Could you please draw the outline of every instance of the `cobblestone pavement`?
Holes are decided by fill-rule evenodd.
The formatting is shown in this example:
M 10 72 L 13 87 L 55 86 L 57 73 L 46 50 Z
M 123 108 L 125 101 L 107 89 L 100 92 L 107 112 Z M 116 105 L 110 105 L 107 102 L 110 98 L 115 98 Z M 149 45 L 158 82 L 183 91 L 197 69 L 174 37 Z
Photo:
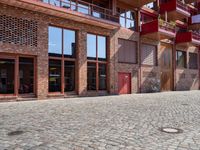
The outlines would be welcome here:
M 47 150 L 58 150 L 117 150 L 145 150 L 163 150 L 167 149 L 172 150 L 176 149 L 181 150 L 189 149 L 200 150 L 200 91 L 193 91 L 191 92 L 175 92 L 151 94 L 138 94 L 119 96 L 98 97 L 84 98 L 76 98 L 61 100 L 49 100 L 26 102 L 16 102 L 0 103 L 0 150 L 8 149 L 9 150 L 15 149 L 16 150 Z M 171 127 L 183 129 L 183 133 L 175 134 L 165 133 L 158 130 L 162 127 Z

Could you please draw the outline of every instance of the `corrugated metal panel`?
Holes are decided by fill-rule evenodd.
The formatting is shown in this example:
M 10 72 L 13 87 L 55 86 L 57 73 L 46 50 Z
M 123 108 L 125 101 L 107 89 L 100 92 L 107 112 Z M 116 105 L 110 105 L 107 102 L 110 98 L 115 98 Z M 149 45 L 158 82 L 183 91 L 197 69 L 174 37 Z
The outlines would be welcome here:
M 119 62 L 128 63 L 137 63 L 137 43 L 133 41 L 121 39 L 119 39 L 118 42 L 118 60 Z
M 141 47 L 141 63 L 147 65 L 156 65 L 157 61 L 156 60 L 157 56 L 156 58 L 157 53 L 156 50 L 156 46 L 151 45 L 147 44 L 142 44 Z

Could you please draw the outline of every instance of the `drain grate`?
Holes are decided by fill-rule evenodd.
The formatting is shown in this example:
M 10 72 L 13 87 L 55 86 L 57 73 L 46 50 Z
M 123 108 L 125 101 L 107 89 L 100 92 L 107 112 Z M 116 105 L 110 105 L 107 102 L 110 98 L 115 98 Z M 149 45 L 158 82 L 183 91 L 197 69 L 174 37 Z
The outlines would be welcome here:
M 20 135 L 24 133 L 24 131 L 18 130 L 16 131 L 12 131 L 7 134 L 9 136 L 13 136 Z
M 183 130 L 181 129 L 168 127 L 165 127 L 158 129 L 162 132 L 173 134 L 176 134 L 183 133 Z

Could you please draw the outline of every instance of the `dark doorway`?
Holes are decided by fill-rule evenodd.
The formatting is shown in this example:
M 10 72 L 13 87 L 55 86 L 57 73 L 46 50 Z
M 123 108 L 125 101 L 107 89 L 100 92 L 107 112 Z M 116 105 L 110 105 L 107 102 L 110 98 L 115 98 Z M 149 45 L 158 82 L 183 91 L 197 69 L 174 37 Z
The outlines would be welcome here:
M 118 84 L 119 94 L 131 94 L 131 74 L 129 73 L 118 73 Z
M 19 60 L 19 90 L 18 88 L 19 94 L 27 94 L 34 93 L 34 60 L 35 59 L 31 58 L 20 57 Z
M 65 61 L 65 70 L 64 68 L 65 74 L 65 92 L 67 92 L 74 91 L 75 89 L 75 62 L 71 61 Z

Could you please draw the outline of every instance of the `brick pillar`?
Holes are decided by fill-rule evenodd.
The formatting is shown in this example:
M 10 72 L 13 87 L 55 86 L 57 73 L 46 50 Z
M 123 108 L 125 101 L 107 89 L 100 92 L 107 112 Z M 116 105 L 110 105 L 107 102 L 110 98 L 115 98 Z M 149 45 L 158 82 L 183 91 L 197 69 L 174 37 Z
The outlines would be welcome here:
M 87 38 L 87 32 L 86 32 L 82 30 L 81 30 L 77 33 L 78 35 L 78 41 L 80 41 L 76 43 L 78 44 L 77 47 L 77 71 L 76 69 L 77 75 L 77 83 L 76 81 L 77 87 L 77 94 L 81 96 L 82 96 L 86 95 L 87 91 L 87 42 L 86 44 Z
M 118 45 L 117 44 L 117 40 L 116 36 L 117 30 L 113 32 L 112 33 L 110 37 L 109 43 L 110 43 L 109 53 L 108 57 L 110 58 L 108 58 L 109 64 L 109 77 L 108 75 L 109 81 L 110 83 L 108 88 L 111 95 L 112 94 L 117 94 L 118 88 L 117 89 L 118 82 L 117 77 L 118 79 L 117 75 L 118 75 L 117 73 L 116 66 L 115 66 L 117 62 L 116 61 L 116 50 Z
M 37 63 L 36 68 L 36 77 L 37 81 L 36 83 L 37 91 L 36 89 L 37 98 L 39 99 L 43 99 L 47 97 L 48 93 L 48 25 L 43 23 L 41 23 L 39 24 L 38 39 L 38 53 L 36 63 Z

